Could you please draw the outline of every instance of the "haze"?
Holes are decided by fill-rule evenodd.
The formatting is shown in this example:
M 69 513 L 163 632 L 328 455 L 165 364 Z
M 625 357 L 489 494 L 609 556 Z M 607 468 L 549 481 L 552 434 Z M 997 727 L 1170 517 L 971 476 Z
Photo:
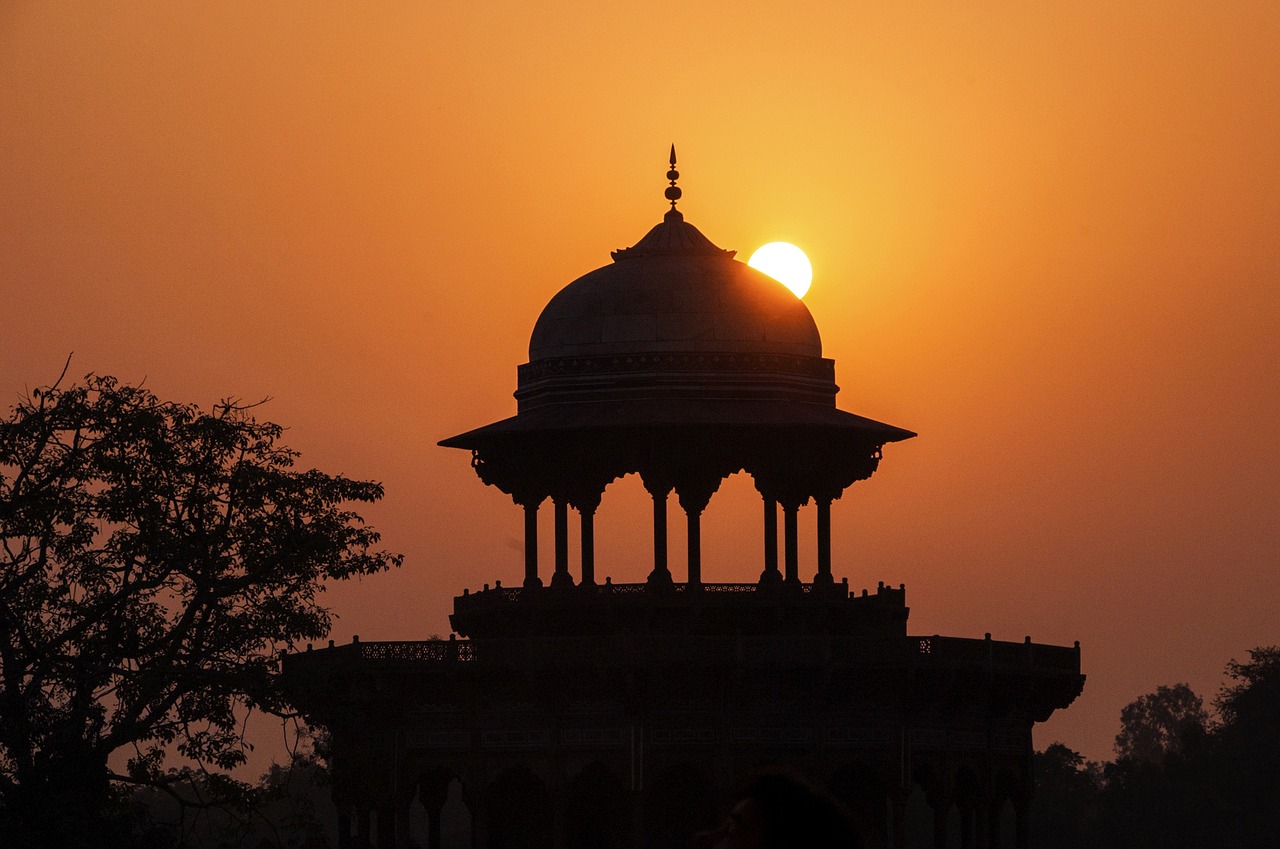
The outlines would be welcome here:
M 465 454 L 435 447 L 436 440 L 514 413 L 515 373 L 539 310 L 559 288 L 639 239 L 663 215 L 667 145 L 678 145 L 685 218 L 741 258 L 773 239 L 801 244 L 816 269 L 807 303 L 837 364 L 840 407 L 920 432 L 921 437 L 887 449 L 879 472 L 834 505 L 833 570 L 856 587 L 906 583 L 914 632 L 1083 645 L 1083 698 L 1036 731 L 1037 747 L 1058 739 L 1094 758 L 1109 756 L 1122 705 L 1161 684 L 1183 681 L 1212 697 L 1227 659 L 1279 641 L 1280 555 L 1280 293 L 1280 6 L 1270 2 L 874 3 L 649 3 L 607 10 L 594 3 L 9 2 L 0 7 L 0 285 L 7 315 L 0 341 L 0 391 L 8 407 L 24 390 L 54 380 L 72 351 L 71 374 L 111 373 L 175 400 L 272 399 L 262 415 L 283 424 L 306 464 L 386 483 L 387 499 L 366 515 L 407 559 L 401 571 L 332 590 L 340 639 L 419 639 L 445 632 L 452 595 L 487 582 L 519 583 L 521 514 L 506 496 L 476 480 Z M 747 480 L 730 479 L 704 517 L 704 579 L 750 581 L 760 573 L 758 501 Z M 648 570 L 648 513 L 638 482 L 628 478 L 607 492 L 597 520 L 597 575 L 639 581 Z M 804 513 L 802 558 L 812 563 L 812 516 Z

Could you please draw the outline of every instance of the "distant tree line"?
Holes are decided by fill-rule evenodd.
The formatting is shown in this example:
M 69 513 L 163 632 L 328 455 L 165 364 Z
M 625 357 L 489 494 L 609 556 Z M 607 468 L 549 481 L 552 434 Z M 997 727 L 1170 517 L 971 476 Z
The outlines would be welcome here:
M 337 817 L 331 799 L 329 775 L 320 746 L 306 746 L 295 753 L 287 765 L 273 764 L 255 785 L 243 784 L 241 792 L 231 798 L 216 785 L 216 777 L 189 767 L 171 770 L 166 786 L 141 786 L 121 802 L 133 827 L 132 847 L 143 849 L 330 849 L 337 831 Z
M 1254 648 L 1247 662 L 1230 661 L 1226 670 L 1231 681 L 1216 698 L 1214 716 L 1186 683 L 1160 687 L 1123 708 L 1114 762 L 1087 762 L 1080 754 L 1057 742 L 1034 755 L 1036 787 L 1032 808 L 1033 845 L 1041 849 L 1075 849 L 1081 847 L 1140 849 L 1221 846 L 1280 849 L 1280 647 Z

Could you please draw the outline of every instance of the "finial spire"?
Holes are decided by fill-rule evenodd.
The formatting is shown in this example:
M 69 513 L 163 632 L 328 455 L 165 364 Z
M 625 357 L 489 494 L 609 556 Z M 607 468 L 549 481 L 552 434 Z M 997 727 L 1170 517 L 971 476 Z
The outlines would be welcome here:
M 670 201 L 672 211 L 675 211 L 676 203 L 682 196 L 682 190 L 675 184 L 680 175 L 676 168 L 677 159 L 674 144 L 671 144 L 669 161 L 670 167 L 666 175 L 670 184 L 665 191 L 665 198 Z

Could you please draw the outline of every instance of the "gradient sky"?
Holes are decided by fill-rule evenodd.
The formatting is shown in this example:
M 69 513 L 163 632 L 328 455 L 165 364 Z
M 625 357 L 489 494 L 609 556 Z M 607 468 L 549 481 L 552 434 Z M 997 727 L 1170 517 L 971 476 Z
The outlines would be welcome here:
M 1184 681 L 1211 698 L 1227 660 L 1280 639 L 1280 4 L 1265 2 L 940 2 L 638 3 L 619 11 L 591 2 L 67 2 L 8 0 L 0 5 L 0 289 L 7 318 L 0 340 L 0 400 L 53 380 L 72 351 L 71 374 L 111 373 L 179 401 L 273 398 L 264 411 L 311 466 L 385 482 L 386 501 L 366 513 L 407 561 L 400 571 L 331 590 L 340 639 L 414 639 L 445 632 L 452 596 L 468 585 L 520 582 L 521 514 L 506 496 L 476 480 L 463 453 L 435 447 L 436 440 L 514 413 L 515 372 L 540 309 L 558 289 L 640 238 L 662 216 L 666 146 L 678 144 L 686 218 L 743 260 L 764 241 L 791 240 L 809 253 L 816 271 L 808 303 L 837 367 L 841 407 L 920 432 L 920 438 L 888 448 L 879 472 L 834 507 L 834 571 L 856 587 L 906 583 L 912 633 L 1083 644 L 1084 696 L 1036 732 L 1038 747 L 1058 739 L 1094 758 L 1109 757 L 1122 705 L 1159 685 Z M 710 581 L 753 580 L 760 570 L 758 500 L 741 475 L 727 482 L 704 518 L 704 575 Z M 597 518 L 597 574 L 638 581 L 648 570 L 648 512 L 632 477 L 609 489 Z M 802 563 L 812 563 L 812 515 L 802 515 Z

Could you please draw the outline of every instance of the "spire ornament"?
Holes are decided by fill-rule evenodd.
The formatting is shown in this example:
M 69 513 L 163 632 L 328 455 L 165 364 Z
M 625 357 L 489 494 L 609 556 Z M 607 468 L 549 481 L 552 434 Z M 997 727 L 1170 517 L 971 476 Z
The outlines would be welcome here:
M 666 175 L 670 183 L 664 193 L 666 198 L 670 203 L 672 211 L 675 211 L 677 201 L 682 197 L 682 190 L 675 184 L 680 175 L 676 167 L 677 159 L 674 144 L 671 144 L 669 161 L 670 167 Z
M 677 158 L 674 144 L 671 144 L 669 158 L 669 169 L 666 174 L 669 184 L 664 193 L 671 207 L 663 216 L 663 221 L 654 227 L 638 242 L 630 247 L 612 251 L 611 256 L 615 261 L 661 255 L 702 255 L 732 258 L 736 252 L 719 248 L 692 225 L 686 222 L 682 213 L 676 208 L 677 202 L 682 196 L 682 190 L 677 184 L 680 174 L 676 168 Z

